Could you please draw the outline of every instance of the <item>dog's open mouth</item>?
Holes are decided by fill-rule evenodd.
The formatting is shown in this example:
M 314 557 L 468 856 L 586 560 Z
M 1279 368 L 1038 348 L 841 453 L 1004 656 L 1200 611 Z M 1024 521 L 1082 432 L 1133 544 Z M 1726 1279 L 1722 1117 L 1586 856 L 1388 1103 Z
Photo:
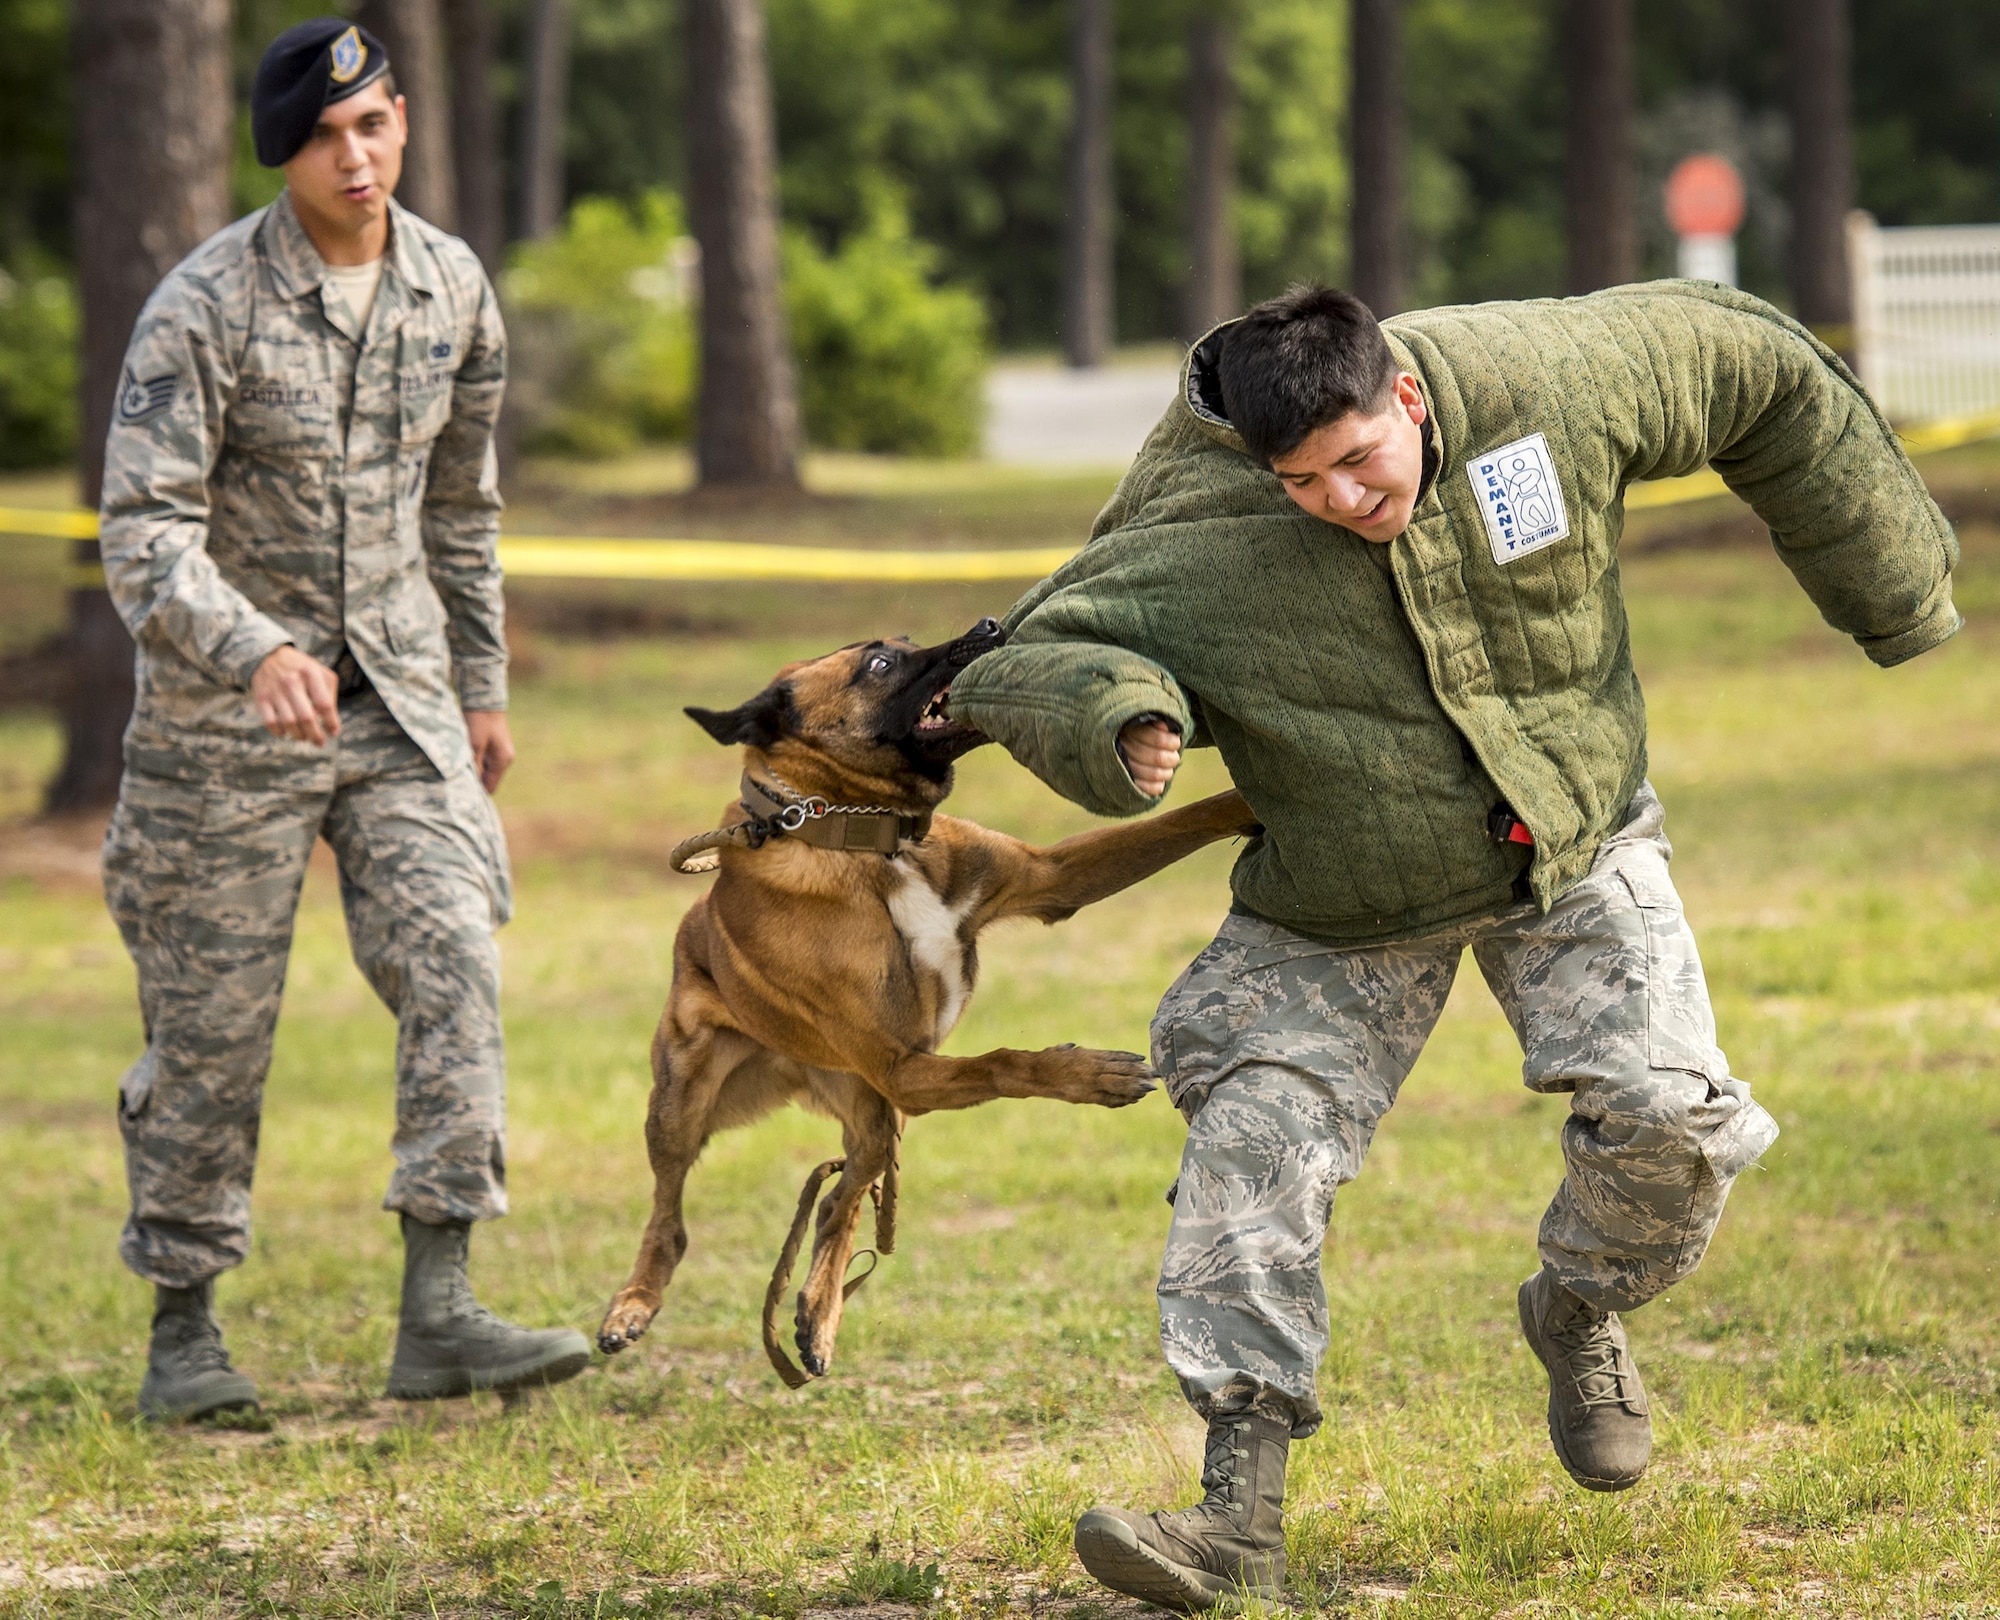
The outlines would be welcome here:
M 906 756 L 932 766 L 947 764 L 986 740 L 978 729 L 947 712 L 951 684 L 948 679 L 925 702 L 910 729 L 899 742 Z
M 915 724 L 914 733 L 919 736 L 940 734 L 953 728 L 953 723 L 947 712 L 947 703 L 951 684 L 948 680 L 930 699 Z
M 1005 643 L 1005 633 L 996 620 L 984 619 L 963 637 L 945 647 L 930 649 L 923 675 L 913 682 L 903 702 L 914 705 L 926 684 L 937 683 L 923 699 L 912 720 L 904 721 L 911 708 L 899 706 L 894 724 L 910 727 L 899 736 L 882 738 L 901 748 L 907 758 L 931 775 L 987 740 L 978 728 L 949 713 L 949 701 L 956 675 L 980 656 Z

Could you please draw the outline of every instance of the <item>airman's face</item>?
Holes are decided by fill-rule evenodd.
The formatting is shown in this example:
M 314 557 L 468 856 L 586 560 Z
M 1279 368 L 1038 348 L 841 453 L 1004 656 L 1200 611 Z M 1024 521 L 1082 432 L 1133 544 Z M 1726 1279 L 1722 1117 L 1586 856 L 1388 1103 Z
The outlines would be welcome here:
M 382 80 L 372 85 L 324 109 L 310 137 L 282 168 L 296 208 L 305 220 L 351 235 L 382 219 L 400 176 L 408 129 L 404 97 L 390 97 Z
M 1272 466 L 1293 502 L 1313 517 L 1348 529 L 1365 539 L 1385 544 L 1407 527 L 1420 492 L 1422 477 L 1422 426 L 1428 411 L 1415 377 L 1399 372 L 1382 409 L 1371 414 L 1351 413 L 1315 431 L 1291 451 L 1273 459 Z

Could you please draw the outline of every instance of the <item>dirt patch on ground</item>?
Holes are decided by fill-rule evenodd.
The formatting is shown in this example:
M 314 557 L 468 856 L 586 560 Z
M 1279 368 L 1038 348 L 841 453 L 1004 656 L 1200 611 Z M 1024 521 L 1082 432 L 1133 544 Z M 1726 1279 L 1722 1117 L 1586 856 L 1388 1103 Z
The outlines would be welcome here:
M 0 827 L 0 883 L 10 879 L 25 879 L 43 888 L 96 890 L 100 884 L 100 853 L 109 812 L 91 812 L 71 816 L 43 818 Z
M 943 520 L 933 501 L 790 489 L 715 486 L 680 489 L 591 489 L 530 479 L 518 491 L 511 528 L 548 532 L 552 526 L 567 534 L 742 540 L 772 543 L 902 545 L 936 539 L 964 539 L 962 532 Z
M 933 1231 L 948 1238 L 1011 1229 L 1017 1223 L 1018 1215 L 1014 1209 L 1002 1207 L 978 1207 L 937 1217 L 930 1223 Z
M 399 1432 L 444 1433 L 504 1419 L 512 1408 L 529 1403 L 533 1395 L 507 1401 L 492 1397 L 413 1404 L 384 1398 L 357 1400 L 349 1392 L 328 1389 L 304 1411 L 298 1411 L 301 1391 L 278 1391 L 277 1414 L 237 1426 L 203 1425 L 189 1431 L 211 1450 L 222 1452 L 256 1449 L 276 1441 L 291 1444 L 333 1442 L 367 1445 Z
M 0 1099 L 0 1129 L 20 1129 L 72 1130 L 103 1127 L 108 1133 L 114 1123 L 110 1102 L 98 1097 L 61 1099 L 13 1096 Z
M 708 821 L 684 826 L 635 827 L 622 831 L 609 829 L 599 819 L 570 811 L 503 814 L 509 852 L 516 865 L 535 860 L 572 861 L 596 858 L 612 862 L 626 875 L 642 874 L 669 883 L 686 883 L 675 875 L 668 858 L 677 841 L 712 824 Z M 683 896 L 689 904 L 699 891 L 692 891 Z
M 601 641 L 741 633 L 743 626 L 731 620 L 689 614 L 678 602 L 653 592 L 608 594 L 603 586 L 586 581 L 531 581 L 510 583 L 508 590 L 508 626 L 510 651 L 517 660 L 533 648 L 522 643 L 538 635 L 560 640 Z
M 1641 516 L 1631 527 L 1621 545 L 1622 553 L 1633 556 L 1654 556 L 1672 552 L 1744 549 L 1767 544 L 1767 529 L 1748 508 L 1733 507 L 1719 515 L 1697 517 L 1683 516 Z

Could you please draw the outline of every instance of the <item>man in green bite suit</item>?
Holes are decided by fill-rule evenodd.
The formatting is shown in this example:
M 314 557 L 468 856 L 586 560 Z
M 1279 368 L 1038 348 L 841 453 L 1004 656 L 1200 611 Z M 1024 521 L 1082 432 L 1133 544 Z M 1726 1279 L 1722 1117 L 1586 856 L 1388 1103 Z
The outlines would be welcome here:
M 1673 885 L 1615 562 L 1627 485 L 1713 466 L 1769 525 L 1776 550 L 1830 622 L 1886 667 L 1937 646 L 1960 626 L 1950 595 L 1957 541 L 1873 404 L 1834 354 L 1762 301 L 1710 283 L 1660 282 L 1571 299 L 1428 310 L 1380 323 L 1348 294 L 1303 286 L 1214 331 L 1190 352 L 1180 391 L 1075 558 L 1013 607 L 1009 642 L 957 678 L 950 706 L 1070 799 L 1104 815 L 1139 813 L 1164 795 L 1184 745 L 1215 744 L 1264 826 L 1234 867 L 1231 915 L 1163 1000 L 1153 1027 L 1154 1063 L 1190 1126 L 1159 1287 L 1164 1352 L 1209 1432 L 1202 1503 L 1181 1513 L 1096 1508 L 1077 1523 L 1078 1556 L 1109 1587 L 1182 1610 L 1283 1587 L 1282 1497 L 1288 1441 L 1320 1426 L 1313 1376 L 1331 1333 L 1319 1261 L 1335 1188 L 1358 1175 L 1371 1137 L 1432 1030 L 1467 947 L 1520 1039 L 1531 1090 L 1569 1094 L 1564 1177 L 1539 1229 L 1540 1269 L 1518 1292 L 1521 1329 L 1550 1376 L 1549 1433 L 1561 1463 L 1587 1489 L 1629 1488 L 1651 1454 L 1647 1399 L 1619 1319 L 1695 1269 L 1732 1183 L 1778 1132 L 1719 1049 L 1700 960 Z

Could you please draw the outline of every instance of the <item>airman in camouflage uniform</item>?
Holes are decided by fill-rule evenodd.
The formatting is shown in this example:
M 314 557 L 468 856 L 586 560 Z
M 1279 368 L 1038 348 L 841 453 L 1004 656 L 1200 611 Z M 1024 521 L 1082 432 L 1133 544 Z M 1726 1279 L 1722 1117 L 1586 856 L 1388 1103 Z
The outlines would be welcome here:
M 1530 1088 L 1569 1096 L 1562 1183 L 1540 1229 L 1539 1267 L 1516 1294 L 1521 1331 L 1547 1376 L 1549 1437 L 1567 1473 L 1594 1491 L 1634 1486 L 1651 1458 L 1650 1411 L 1621 1317 L 1695 1268 L 1733 1180 L 1773 1142 L 1777 1127 L 1718 1051 L 1699 958 L 1669 877 L 1661 808 L 1646 780 L 1646 720 L 1616 560 L 1629 486 L 1713 466 L 1769 527 L 1774 548 L 1831 623 L 1887 668 L 1941 645 L 1962 625 L 1951 596 L 1958 541 L 1857 378 L 1807 330 L 1734 288 L 1675 280 L 1558 300 L 1431 309 L 1380 321 L 1350 294 L 1302 285 L 1217 328 L 1190 349 L 1177 395 L 1074 558 L 1009 610 L 1007 643 L 957 676 L 949 706 L 1067 797 L 1099 814 L 1134 814 L 1159 801 L 1188 746 L 1215 745 L 1262 825 L 1231 871 L 1232 915 L 1159 1009 L 1154 1059 L 1190 1126 L 1159 1289 L 1164 1352 L 1209 1429 L 1199 1504 L 1146 1514 L 1107 1503 L 1077 1521 L 1078 1558 L 1107 1587 L 1174 1608 L 1207 1608 L 1234 1591 L 1279 1599 L 1284 1573 L 1283 1482 L 1290 1440 L 1320 1424 L 1312 1376 L 1330 1334 L 1318 1263 L 1335 1188 L 1352 1177 L 1436 1020 L 1468 947 L 1523 1044 Z
M 137 969 L 147 1046 L 121 1083 L 119 1109 L 132 1201 L 120 1254 L 187 1318 L 177 1331 L 220 1347 L 207 1308 L 209 1280 L 245 1259 L 261 1102 L 302 879 L 318 838 L 333 846 L 354 959 L 398 1020 L 395 1162 L 384 1205 L 427 1229 L 410 1240 L 463 1251 L 463 1225 L 505 1214 L 504 1069 L 495 932 L 512 909 L 505 842 L 469 742 L 466 715 L 504 710 L 507 698 L 493 434 L 504 384 L 505 337 L 494 293 L 470 248 L 389 202 L 387 247 L 365 325 L 338 293 L 289 193 L 212 237 L 161 283 L 134 329 L 106 454 L 101 540 L 108 588 L 136 643 L 136 709 L 125 741 L 126 771 L 104 851 L 107 898 Z M 338 728 L 324 744 L 274 733 L 252 699 L 253 675 L 287 645 L 336 673 Z M 280 88 L 313 98 L 295 113 L 311 129 L 329 73 L 386 70 L 378 42 L 336 19 L 283 36 L 297 60 Z M 145 1406 L 166 1413 L 209 1409 L 250 1386 L 178 1371 L 185 1398 L 155 1399 L 163 1367 L 158 1326 Z
M 504 709 L 506 682 L 491 436 L 502 388 L 504 337 L 494 297 L 471 251 L 400 209 L 369 333 L 344 332 L 318 296 L 324 268 L 285 197 L 214 237 L 161 286 L 139 321 L 125 370 L 142 384 L 173 376 L 172 394 L 116 418 L 107 447 L 103 540 L 108 585 L 137 643 L 137 703 L 126 743 L 127 774 L 106 847 L 107 895 L 139 969 L 149 1048 L 125 1079 L 120 1102 L 134 1206 L 120 1248 L 131 1269 L 155 1282 L 183 1287 L 243 1260 L 260 1101 L 305 862 L 322 832 L 338 855 L 356 962 L 399 1017 L 399 1122 L 388 1206 L 434 1221 L 488 1219 L 506 1212 L 496 929 L 511 910 L 506 858 L 497 818 L 474 773 L 461 708 Z M 248 680 L 266 656 L 286 642 L 347 674 L 340 737 L 327 747 L 270 736 L 249 697 Z

